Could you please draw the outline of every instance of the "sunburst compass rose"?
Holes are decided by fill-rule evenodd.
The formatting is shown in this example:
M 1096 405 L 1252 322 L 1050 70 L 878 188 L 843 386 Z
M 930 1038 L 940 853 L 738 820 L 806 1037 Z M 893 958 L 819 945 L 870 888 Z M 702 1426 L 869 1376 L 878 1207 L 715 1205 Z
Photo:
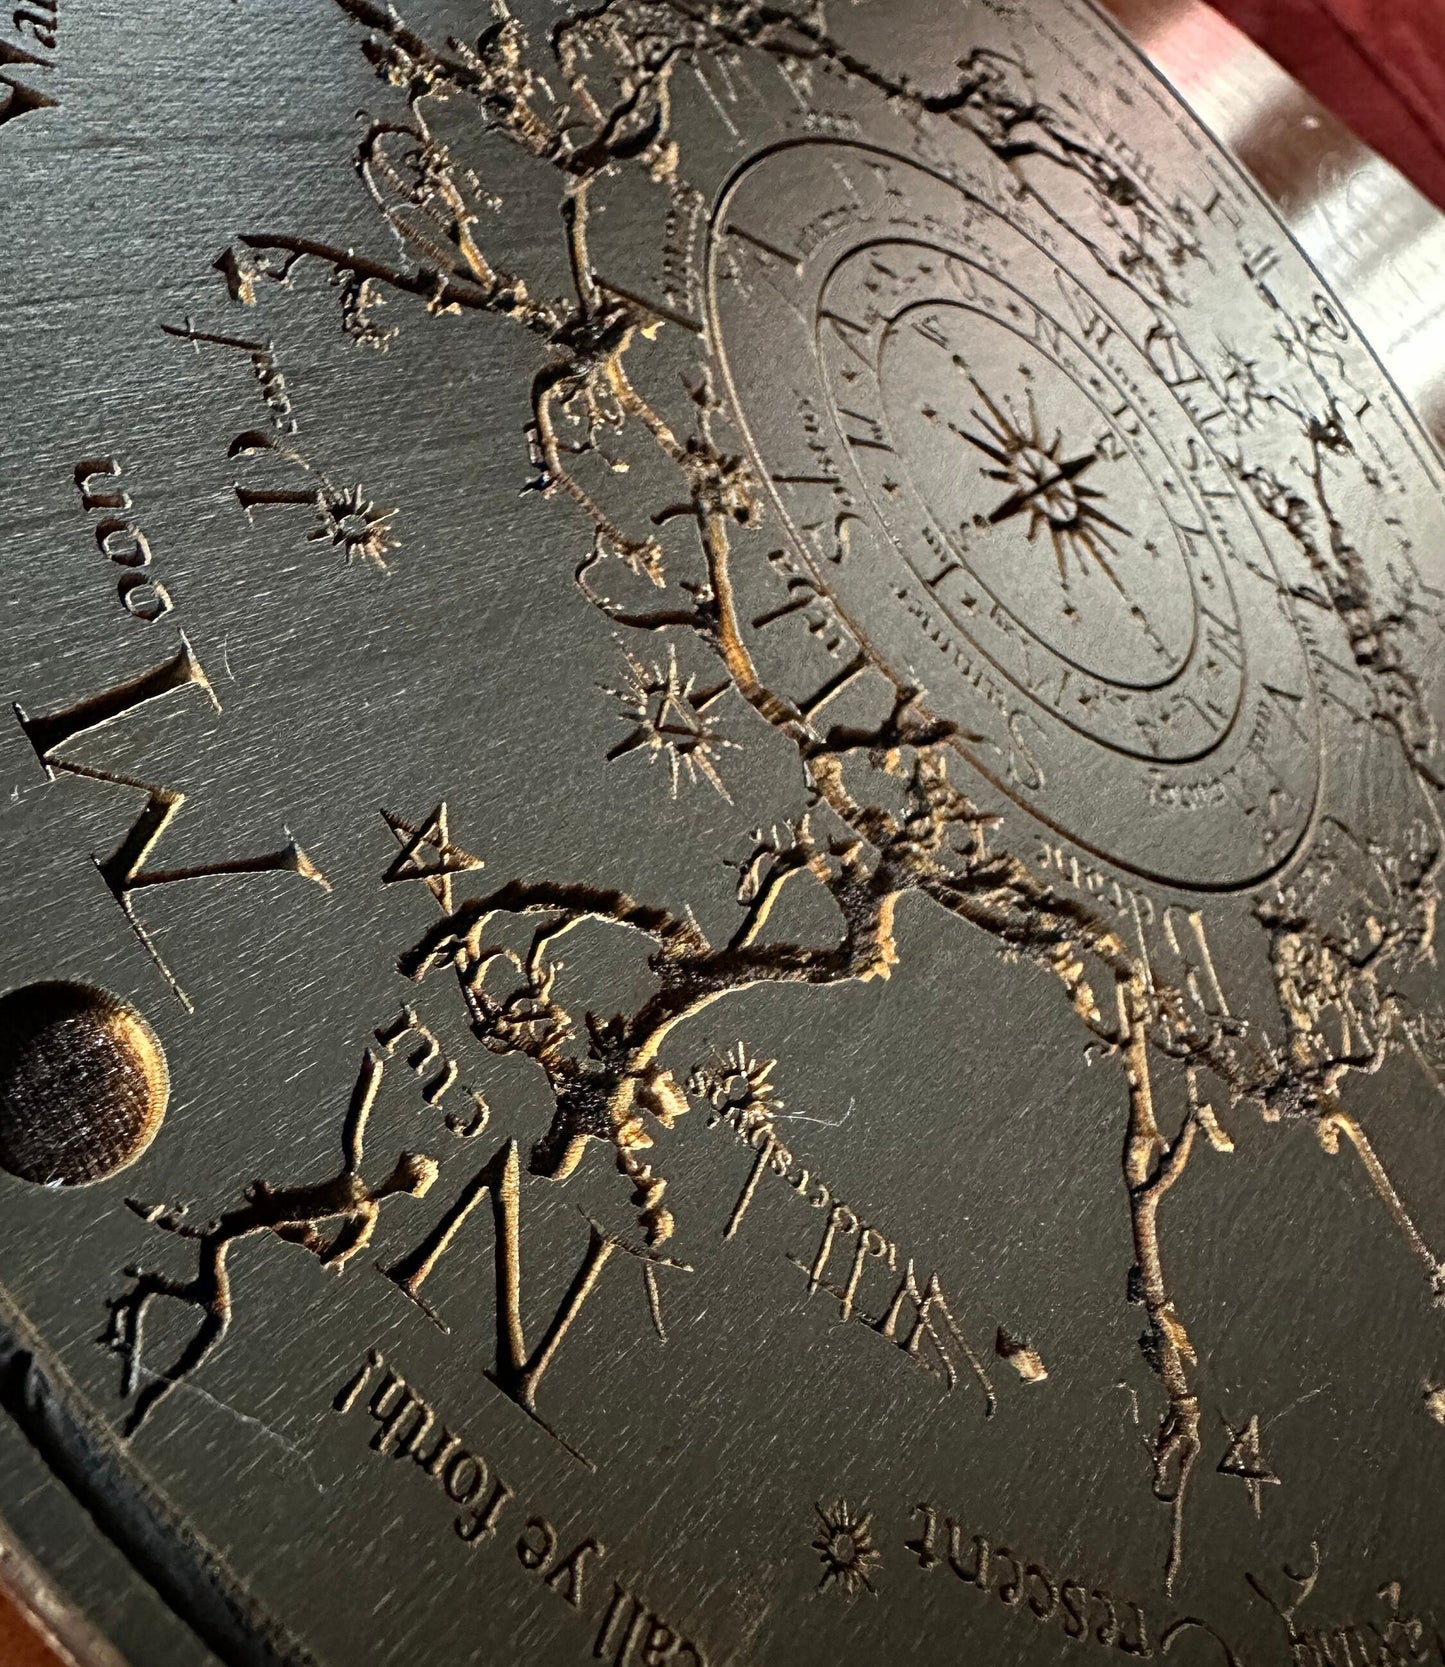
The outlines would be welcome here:
M 1008 487 L 1010 492 L 985 518 L 988 525 L 998 525 L 1027 514 L 1030 543 L 1045 531 L 1052 541 L 1062 587 L 1069 589 L 1071 562 L 1087 573 L 1092 562 L 1123 596 L 1125 592 L 1111 562 L 1118 550 L 1115 540 L 1130 537 L 1129 531 L 1102 509 L 1106 493 L 1086 484 L 1083 477 L 1102 460 L 1096 449 L 1067 458 L 1061 430 L 1049 441 L 1039 418 L 1031 390 L 1027 395 L 1027 419 L 1022 421 L 1011 408 L 994 400 L 975 378 L 969 377 L 981 403 L 971 413 L 977 428 L 969 431 L 950 423 L 955 433 L 994 464 L 981 472 Z
M 846 1501 L 839 1500 L 826 1510 L 820 1505 L 815 1508 L 822 1530 L 811 1544 L 824 1566 L 819 1591 L 836 1584 L 846 1596 L 852 1597 L 865 1588 L 873 1593 L 870 1575 L 882 1562 L 882 1554 L 873 1541 L 871 1530 L 872 1512 L 860 1513 Z

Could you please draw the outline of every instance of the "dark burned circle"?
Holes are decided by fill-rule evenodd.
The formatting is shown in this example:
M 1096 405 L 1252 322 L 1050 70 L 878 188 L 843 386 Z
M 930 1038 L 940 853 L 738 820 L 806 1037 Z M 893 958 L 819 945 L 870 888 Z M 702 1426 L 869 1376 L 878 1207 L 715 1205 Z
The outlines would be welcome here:
M 0 997 L 0 1168 L 23 1180 L 46 1185 L 80 1185 L 104 1179 L 135 1161 L 152 1142 L 164 1118 L 169 1092 L 168 1070 L 161 1044 L 139 1011 L 102 989 L 74 982 L 44 981 L 22 986 Z

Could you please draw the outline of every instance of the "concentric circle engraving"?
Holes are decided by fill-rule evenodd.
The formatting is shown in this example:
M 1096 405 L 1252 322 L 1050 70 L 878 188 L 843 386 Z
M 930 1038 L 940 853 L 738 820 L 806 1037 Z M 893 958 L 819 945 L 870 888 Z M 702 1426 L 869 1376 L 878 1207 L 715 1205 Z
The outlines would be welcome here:
M 1190 660 L 1198 617 L 1192 602 L 1187 543 L 1163 507 L 1169 462 L 1122 394 L 1095 375 L 1096 393 L 1057 378 L 1055 362 L 1025 337 L 994 323 L 988 313 L 960 305 L 919 303 L 898 314 L 883 331 L 877 377 L 889 431 L 939 536 L 961 564 L 1032 638 L 1088 675 L 1118 688 L 1166 686 Z M 1129 414 L 1132 433 L 1116 413 Z M 887 492 L 876 505 L 887 514 Z
M 871 660 L 956 725 L 973 763 L 1033 815 L 1119 866 L 1149 878 L 1206 890 L 1247 888 L 1285 863 L 1308 831 L 1317 794 L 1320 736 L 1309 662 L 1257 519 L 1195 411 L 1053 248 L 960 186 L 900 157 L 850 144 L 811 140 L 770 151 L 742 168 L 720 199 L 710 237 L 710 325 L 737 416 L 780 518 L 819 591 L 835 605 Z
M 164 1119 L 169 1093 L 169 1075 L 163 1050 L 152 1028 L 135 1008 L 107 992 L 81 983 L 44 981 L 23 986 L 0 997 L 0 1167 L 18 1178 L 44 1185 L 80 1185 L 103 1179 L 132 1164 L 152 1142 Z

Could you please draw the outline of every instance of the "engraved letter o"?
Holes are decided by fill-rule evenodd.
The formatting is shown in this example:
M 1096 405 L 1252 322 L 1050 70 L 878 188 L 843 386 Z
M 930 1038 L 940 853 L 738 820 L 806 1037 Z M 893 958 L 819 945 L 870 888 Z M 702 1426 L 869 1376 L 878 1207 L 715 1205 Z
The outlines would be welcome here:
M 1028 1601 L 1030 1610 L 1041 1620 L 1048 1620 L 1059 1606 L 1059 1592 L 1057 1586 L 1038 1564 L 1029 1564 L 1024 1573 L 1025 1586 L 1031 1581 L 1038 1584 L 1046 1595 L 1046 1607 L 1042 1607 L 1038 1595 L 1030 1595 Z
M 458 1504 L 466 1504 L 473 1500 L 485 1484 L 487 1472 L 484 1462 L 466 1451 L 455 1454 L 446 1467 L 443 1478 L 444 1489 L 449 1497 Z

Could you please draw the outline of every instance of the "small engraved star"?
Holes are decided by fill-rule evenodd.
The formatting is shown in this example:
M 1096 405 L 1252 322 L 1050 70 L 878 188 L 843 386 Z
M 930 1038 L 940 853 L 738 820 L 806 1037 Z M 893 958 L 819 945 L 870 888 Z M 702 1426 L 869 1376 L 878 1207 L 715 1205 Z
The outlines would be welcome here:
M 412 825 L 384 809 L 380 813 L 402 848 L 383 876 L 384 885 L 416 880 L 424 882 L 445 915 L 453 912 L 452 880 L 456 874 L 478 870 L 484 866 L 482 861 L 450 842 L 447 804 L 442 800 L 420 825 Z
M 876 1595 L 869 1576 L 882 1562 L 882 1554 L 874 1544 L 871 1533 L 872 1512 L 858 1514 L 848 1502 L 839 1500 L 826 1510 L 821 1506 L 814 1506 L 823 1530 L 811 1544 L 824 1565 L 819 1591 L 835 1584 L 850 1599 L 865 1588 Z
M 1237 1477 L 1246 1483 L 1256 1516 L 1260 1517 L 1262 1506 L 1262 1486 L 1279 1485 L 1281 1479 L 1272 1472 L 1262 1455 L 1259 1419 L 1256 1413 L 1242 1426 L 1237 1429 L 1225 1422 L 1231 1443 L 1217 1467 L 1218 1473 Z
M 623 704 L 623 716 L 636 724 L 633 732 L 606 754 L 610 762 L 637 751 L 646 752 L 650 764 L 665 756 L 670 768 L 672 797 L 677 797 L 681 772 L 685 769 L 690 783 L 704 777 L 725 801 L 732 802 L 717 771 L 715 759 L 724 748 L 736 748 L 738 744 L 717 734 L 709 709 L 732 685 L 726 682 L 708 690 L 695 691 L 695 677 L 681 675 L 674 646 L 670 646 L 666 666 L 648 666 L 626 652 L 629 675 L 627 686 L 606 689 Z
M 784 1102 L 770 1078 L 778 1062 L 772 1058 L 761 1058 L 750 1053 L 740 1040 L 725 1052 L 718 1051 L 710 1063 L 696 1067 L 688 1084 L 694 1093 L 709 1100 L 715 1109 L 714 1122 L 730 1114 L 743 1114 L 755 1121 L 770 1122 L 781 1114 Z

